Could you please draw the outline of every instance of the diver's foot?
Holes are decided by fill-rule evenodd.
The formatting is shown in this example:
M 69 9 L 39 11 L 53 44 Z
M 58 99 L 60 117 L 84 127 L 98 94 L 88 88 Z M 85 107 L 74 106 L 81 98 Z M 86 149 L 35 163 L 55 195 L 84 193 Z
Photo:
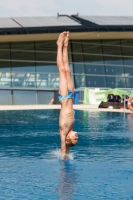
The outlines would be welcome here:
M 64 42 L 64 47 L 68 47 L 69 39 L 69 30 L 68 32 L 67 30 L 66 35 Z
M 65 38 L 66 38 L 67 32 L 62 32 L 59 36 L 57 42 L 57 46 L 63 46 Z

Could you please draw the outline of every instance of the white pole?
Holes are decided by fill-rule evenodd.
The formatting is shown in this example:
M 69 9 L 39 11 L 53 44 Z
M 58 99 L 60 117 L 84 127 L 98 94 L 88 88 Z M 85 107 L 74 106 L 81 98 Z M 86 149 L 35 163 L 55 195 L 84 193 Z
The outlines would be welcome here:
M 124 94 L 124 120 L 125 118 L 125 92 Z

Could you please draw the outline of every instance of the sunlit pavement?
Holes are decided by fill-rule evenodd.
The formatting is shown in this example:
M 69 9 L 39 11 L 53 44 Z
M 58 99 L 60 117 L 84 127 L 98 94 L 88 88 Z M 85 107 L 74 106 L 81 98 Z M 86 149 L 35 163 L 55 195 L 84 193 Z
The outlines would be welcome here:
M 1 105 L 0 108 L 0 110 L 27 110 L 42 109 L 60 109 L 61 106 L 59 105 Z M 97 111 L 105 111 L 114 112 L 133 113 L 128 109 L 121 109 L 105 108 L 98 108 L 98 105 L 94 105 L 90 104 L 92 105 L 80 104 L 76 104 L 75 106 L 74 104 L 74 109 L 77 110 L 82 110 Z

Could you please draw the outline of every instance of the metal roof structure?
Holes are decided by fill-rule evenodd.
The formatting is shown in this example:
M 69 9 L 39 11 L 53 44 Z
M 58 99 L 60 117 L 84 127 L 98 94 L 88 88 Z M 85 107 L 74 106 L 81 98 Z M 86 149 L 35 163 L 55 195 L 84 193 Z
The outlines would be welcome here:
M 45 27 L 62 26 L 78 26 L 82 25 L 80 24 L 74 20 L 67 16 L 58 17 L 52 16 L 46 16 L 42 17 L 18 17 L 12 18 L 23 27 Z
M 78 32 L 107 32 L 111 32 L 115 31 L 120 32 L 126 31 L 130 32 L 133 31 L 133 16 L 93 16 L 65 15 L 59 15 L 59 14 L 56 16 L 50 16 L 30 17 L 22 17 L 4 18 L 0 18 L 0 35 L 4 35 L 29 34 L 51 33 L 58 33 L 65 30 L 65 31 Z
M 133 17 L 122 17 L 116 16 L 118 17 L 114 16 L 81 16 L 79 17 L 85 20 L 89 21 L 98 25 L 104 25 L 109 26 L 109 25 L 113 26 L 117 25 L 115 26 L 126 25 L 133 25 Z

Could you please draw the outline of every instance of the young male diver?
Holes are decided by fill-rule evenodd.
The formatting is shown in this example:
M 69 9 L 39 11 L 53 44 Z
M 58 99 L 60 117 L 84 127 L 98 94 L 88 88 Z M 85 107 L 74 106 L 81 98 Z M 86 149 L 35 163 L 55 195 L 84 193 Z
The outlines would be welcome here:
M 60 134 L 61 144 L 61 159 L 66 159 L 66 155 L 69 153 L 70 149 L 70 147 L 76 145 L 78 141 L 78 137 L 77 132 L 75 132 L 71 129 L 73 129 L 74 119 L 73 100 L 74 94 L 74 89 L 73 82 L 71 77 L 71 73 L 68 61 L 68 50 L 69 36 L 69 32 L 62 32 L 59 36 L 57 42 L 57 64 L 59 71 L 59 91 L 58 98 L 61 104 L 61 107 L 59 121 Z

